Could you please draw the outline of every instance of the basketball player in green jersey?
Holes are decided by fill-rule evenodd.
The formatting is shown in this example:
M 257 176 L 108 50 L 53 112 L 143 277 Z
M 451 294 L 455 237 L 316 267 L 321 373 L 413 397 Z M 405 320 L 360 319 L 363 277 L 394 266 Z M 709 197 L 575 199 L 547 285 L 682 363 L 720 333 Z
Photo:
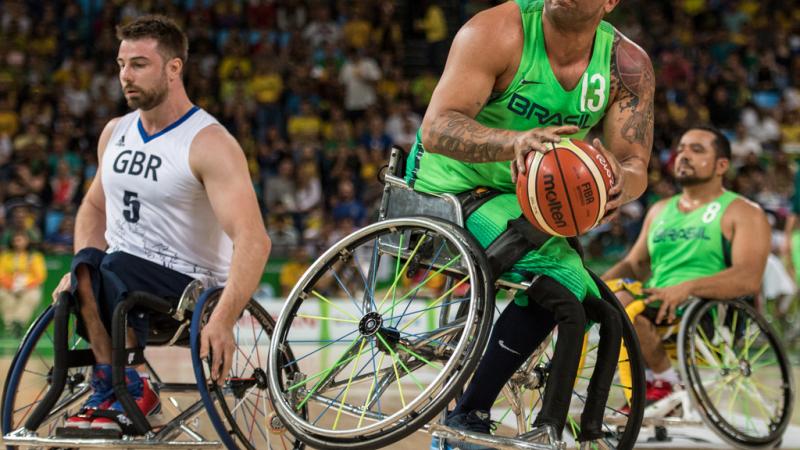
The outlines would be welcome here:
M 466 227 L 488 251 L 491 261 L 512 262 L 489 268 L 495 275 L 519 280 L 539 276 L 531 289 L 519 296 L 502 312 L 472 382 L 447 420 L 448 426 L 487 433 L 490 428 L 488 412 L 504 383 L 558 323 L 560 331 L 555 357 L 562 356 L 561 364 L 554 365 L 536 427 L 550 426 L 559 436 L 564 426 L 573 382 L 578 364 L 580 343 L 566 340 L 568 328 L 581 334 L 587 320 L 579 302 L 600 296 L 578 253 L 564 239 L 554 237 L 520 254 L 518 245 L 508 245 L 492 259 L 491 244 L 520 242 L 508 236 L 524 223 L 515 194 L 515 174 L 525 172 L 524 157 L 531 151 L 545 152 L 564 137 L 584 138 L 590 129 L 601 122 L 605 145 L 598 139 L 592 143 L 609 157 L 616 180 L 606 211 L 611 217 L 619 206 L 640 196 L 647 186 L 646 170 L 652 145 L 654 81 L 653 67 L 646 53 L 602 19 L 620 0 L 515 0 L 481 12 L 464 25 L 454 39 L 442 77 L 435 90 L 407 163 L 406 179 L 417 191 L 460 193 L 484 186 L 498 192 L 465 218 Z M 485 448 L 458 442 L 462 450 Z M 558 389 L 549 389 L 554 384 L 563 385 Z
M 723 188 L 722 179 L 729 167 L 730 145 L 726 137 L 714 128 L 700 127 L 690 129 L 684 133 L 678 144 L 674 170 L 675 179 L 682 185 L 682 193 L 655 203 L 647 213 L 640 235 L 627 256 L 603 275 L 604 280 L 629 278 L 645 282 L 645 289 L 640 293 L 636 282 L 610 283 L 628 286 L 617 294 L 623 303 L 629 303 L 636 294 L 642 294 L 651 308 L 636 318 L 634 323 L 645 361 L 648 367 L 647 400 L 652 403 L 669 395 L 679 380 L 663 347 L 655 325 L 673 323 L 680 312 L 679 308 L 690 296 L 702 298 L 729 299 L 758 293 L 771 245 L 771 229 L 765 214 L 757 204 Z

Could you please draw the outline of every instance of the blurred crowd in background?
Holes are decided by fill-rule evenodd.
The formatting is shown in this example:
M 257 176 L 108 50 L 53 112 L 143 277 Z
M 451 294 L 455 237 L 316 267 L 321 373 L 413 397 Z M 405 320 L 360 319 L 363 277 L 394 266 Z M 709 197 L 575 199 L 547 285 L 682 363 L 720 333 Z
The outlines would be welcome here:
M 127 112 L 117 76 L 115 26 L 145 13 L 163 13 L 180 22 L 190 38 L 190 56 L 184 71 L 189 98 L 218 118 L 238 140 L 247 156 L 252 179 L 273 244 L 273 260 L 290 260 L 280 278 L 290 285 L 311 259 L 344 235 L 374 219 L 382 190 L 378 175 L 392 145 L 410 148 L 443 65 L 454 33 L 473 14 L 499 2 L 474 0 L 405 1 L 349 0 L 178 0 L 168 1 L 72 0 L 51 2 L 0 0 L 0 248 L 6 254 L 27 252 L 33 265 L 39 253 L 70 253 L 77 206 L 97 170 L 97 139 L 107 120 Z M 607 20 L 649 52 L 656 71 L 655 137 L 648 192 L 637 202 L 627 205 L 619 219 L 583 237 L 591 259 L 600 263 L 622 257 L 637 236 L 645 209 L 656 200 L 676 193 L 670 174 L 676 140 L 685 126 L 712 123 L 730 135 L 734 156 L 727 186 L 761 204 L 771 214 L 777 242 L 794 193 L 795 160 L 800 152 L 800 5 L 778 0 L 624 0 Z M 13 276 L 0 274 L 0 290 L 13 290 Z M 38 280 L 32 267 L 26 267 L 25 287 Z M 25 235 L 23 248 L 11 243 L 17 235 Z

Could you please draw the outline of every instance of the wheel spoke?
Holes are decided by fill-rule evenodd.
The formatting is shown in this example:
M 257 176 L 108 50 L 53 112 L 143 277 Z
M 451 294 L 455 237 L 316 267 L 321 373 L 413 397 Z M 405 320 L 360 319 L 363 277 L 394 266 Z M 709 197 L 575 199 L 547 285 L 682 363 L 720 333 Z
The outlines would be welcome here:
M 349 379 L 347 384 L 344 390 L 344 395 L 334 421 L 333 427 L 334 431 L 337 428 L 344 404 L 346 403 L 349 392 L 356 369 L 358 366 L 366 341 L 366 339 L 361 339 L 361 342 L 357 354 L 356 362 L 353 364 Z
M 374 370 L 374 376 L 365 401 L 362 407 L 362 413 L 359 419 L 357 427 L 361 427 L 363 420 L 365 416 L 377 383 L 377 371 Z M 378 363 L 378 367 L 382 367 L 383 361 L 386 354 L 381 352 L 381 356 Z
M 312 290 L 312 294 L 324 302 L 330 305 L 335 309 L 341 312 L 345 315 L 352 319 L 354 323 L 358 323 L 359 319 L 329 300 L 324 296 L 319 293 L 315 290 Z
M 430 306 L 432 306 L 439 303 L 448 296 L 456 289 L 469 279 L 469 276 L 466 276 L 463 278 L 442 295 L 432 302 Z M 420 317 L 425 313 L 423 312 L 418 314 L 410 321 L 406 325 L 399 329 L 399 331 L 404 331 L 414 323 Z
M 353 303 L 360 314 L 363 314 L 363 310 L 354 297 L 350 292 L 345 283 L 343 283 L 335 268 L 332 265 L 329 269 L 332 273 L 334 278 L 342 289 L 347 295 Z
M 435 272 L 424 279 L 413 288 L 407 293 L 400 298 L 395 301 L 390 307 L 385 310 L 380 313 L 385 314 L 389 311 L 393 309 L 396 305 L 414 295 L 425 285 L 431 280 L 440 274 L 454 264 L 461 258 L 460 254 L 458 257 L 454 258 Z M 458 284 L 460 285 L 470 277 L 468 275 L 465 280 Z M 454 289 L 448 290 L 448 294 L 452 292 Z
M 283 369 L 295 364 L 300 361 L 313 355 L 331 346 L 332 345 L 343 341 L 350 336 L 358 332 L 358 329 L 350 332 L 335 340 L 308 341 L 286 341 L 289 342 L 328 342 L 327 344 L 311 352 L 293 360 L 289 362 L 282 366 Z M 354 340 L 351 342 L 355 342 L 355 338 Z
M 390 292 L 395 290 L 397 285 L 400 280 L 400 275 L 405 273 L 409 265 L 414 258 L 422 244 L 427 240 L 428 236 L 426 233 L 419 239 L 411 254 L 407 257 L 402 269 L 398 272 L 396 271 L 394 279 L 390 288 L 385 294 L 381 302 L 377 305 L 376 310 L 380 311 L 387 299 Z M 392 311 L 395 305 L 396 307 L 396 302 L 392 302 L 391 308 L 388 309 Z M 401 246 L 402 248 L 402 233 L 401 235 L 401 244 L 398 249 L 398 258 Z M 381 314 L 385 314 L 388 310 L 386 311 L 382 311 Z
M 300 314 L 296 314 L 296 318 L 297 317 L 312 319 L 324 321 L 338 322 L 345 323 L 353 323 L 358 324 L 360 320 L 351 319 L 347 319 L 332 317 L 318 316 L 314 315 Z
M 419 389 L 425 391 L 423 386 L 403 361 L 385 340 L 379 332 L 375 336 L 382 342 L 384 346 L 389 352 L 393 359 L 396 359 L 397 361 L 409 376 L 419 388 Z M 397 382 L 400 383 L 400 379 L 398 376 Z

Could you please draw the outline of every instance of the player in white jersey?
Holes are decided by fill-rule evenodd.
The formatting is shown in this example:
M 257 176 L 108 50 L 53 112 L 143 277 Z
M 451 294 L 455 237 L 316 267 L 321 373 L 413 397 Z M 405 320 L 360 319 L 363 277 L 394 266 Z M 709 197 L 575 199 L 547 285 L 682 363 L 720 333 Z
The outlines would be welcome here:
M 177 299 L 187 284 L 198 277 L 212 284 L 225 284 L 220 301 L 201 335 L 201 356 L 212 353 L 211 377 L 221 383 L 231 364 L 234 347 L 233 325 L 259 283 L 271 247 L 250 179 L 244 154 L 235 139 L 209 114 L 190 103 L 182 79 L 188 51 L 187 37 L 169 18 L 149 15 L 117 29 L 119 76 L 124 95 L 133 112 L 109 122 L 101 134 L 98 147 L 99 170 L 80 207 L 75 228 L 75 254 L 71 272 L 65 275 L 54 294 L 69 289 L 78 297 L 81 332 L 90 340 L 96 361 L 91 384 L 93 392 L 79 414 L 67 420 L 67 426 L 79 428 L 119 429 L 118 424 L 97 411 L 122 409 L 114 397 L 110 378 L 111 344 L 109 335 L 110 313 L 129 291 L 145 291 L 166 298 Z M 146 378 L 131 366 L 125 371 L 128 388 L 145 416 L 160 410 L 159 398 Z M 127 320 L 131 329 L 128 345 L 145 346 L 148 322 L 142 311 L 133 311 Z

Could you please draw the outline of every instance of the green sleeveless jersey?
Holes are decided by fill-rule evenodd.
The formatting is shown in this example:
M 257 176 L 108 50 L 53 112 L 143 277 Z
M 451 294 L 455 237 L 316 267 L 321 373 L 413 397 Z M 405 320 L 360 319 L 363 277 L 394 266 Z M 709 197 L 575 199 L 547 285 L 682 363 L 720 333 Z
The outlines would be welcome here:
M 647 244 L 650 257 L 651 276 L 647 283 L 647 287 L 666 287 L 676 285 L 682 282 L 715 274 L 730 266 L 730 243 L 724 238 L 721 228 L 721 219 L 728 206 L 740 196 L 726 190 L 723 194 L 703 207 L 687 213 L 680 211 L 678 207 L 679 195 L 672 197 L 661 212 L 654 218 L 647 236 Z
M 523 49 L 518 69 L 513 79 L 504 92 L 494 93 L 476 117 L 476 121 L 487 127 L 521 131 L 542 127 L 565 125 L 577 125 L 581 131 L 569 137 L 581 138 L 602 119 L 608 106 L 610 85 L 610 61 L 615 30 L 608 22 L 601 22 L 596 33 L 590 63 L 577 85 L 570 91 L 565 90 L 555 77 L 546 52 L 542 24 L 543 1 L 539 0 L 516 0 L 520 10 L 524 36 Z M 510 179 L 510 161 L 483 163 L 467 163 L 425 150 L 421 143 L 421 130 L 418 129 L 416 141 L 412 148 L 407 165 L 406 179 L 417 190 L 425 192 L 463 192 L 479 186 L 490 187 L 506 192 L 515 192 L 515 185 Z
M 553 73 L 546 51 L 542 26 L 543 0 L 515 0 L 520 10 L 524 37 L 523 48 L 518 70 L 504 93 L 494 93 L 475 118 L 477 122 L 491 128 L 523 131 L 541 127 L 567 125 L 577 125 L 581 131 L 569 137 L 581 139 L 602 119 L 609 105 L 610 79 L 610 65 L 615 29 L 608 22 L 602 22 L 596 32 L 589 65 L 575 87 L 568 91 L 563 88 Z M 416 191 L 458 193 L 480 187 L 488 187 L 514 194 L 516 187 L 511 180 L 510 161 L 483 163 L 467 163 L 425 150 L 421 143 L 421 131 L 419 129 L 407 163 L 406 180 Z M 552 277 L 582 300 L 588 293 L 599 297 L 599 291 L 583 265 L 579 256 L 564 239 L 553 237 L 540 248 L 526 255 L 515 265 L 511 272 L 536 273 Z M 507 221 L 521 216 L 518 202 L 514 198 L 496 201 L 486 209 L 491 209 L 504 201 L 506 206 L 493 211 L 479 210 L 468 219 L 465 225 L 485 247 L 506 227 Z

